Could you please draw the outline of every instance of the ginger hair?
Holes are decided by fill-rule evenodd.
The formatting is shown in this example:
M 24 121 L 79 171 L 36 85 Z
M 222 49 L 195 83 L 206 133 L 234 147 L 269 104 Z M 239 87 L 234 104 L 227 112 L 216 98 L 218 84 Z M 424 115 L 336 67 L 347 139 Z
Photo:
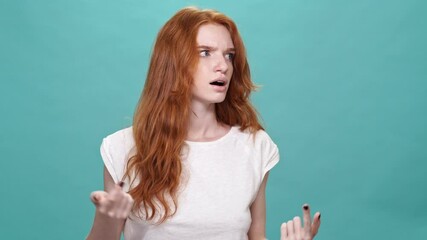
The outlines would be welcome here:
M 187 7 L 177 12 L 159 31 L 152 53 L 151 60 L 144 87 L 134 115 L 133 124 L 133 134 L 136 152 L 129 160 L 126 167 L 124 178 L 129 178 L 131 185 L 129 193 L 134 199 L 133 211 L 141 218 L 141 210 L 145 213 L 145 220 L 152 220 L 159 213 L 158 223 L 162 222 L 174 215 L 178 206 L 178 193 L 182 171 L 181 156 L 187 134 L 188 123 L 192 96 L 192 76 L 199 59 L 196 39 L 200 26 L 207 24 L 220 24 L 226 27 L 230 33 L 235 49 L 235 55 L 233 61 L 233 73 L 227 95 L 224 101 L 216 104 L 215 109 L 218 121 L 231 126 L 239 125 L 242 131 L 247 129 L 254 133 L 262 128 L 255 109 L 250 102 L 250 94 L 257 87 L 252 83 L 244 45 L 235 23 L 228 17 L 223 14 L 213 10 L 202 10 L 192 7 Z

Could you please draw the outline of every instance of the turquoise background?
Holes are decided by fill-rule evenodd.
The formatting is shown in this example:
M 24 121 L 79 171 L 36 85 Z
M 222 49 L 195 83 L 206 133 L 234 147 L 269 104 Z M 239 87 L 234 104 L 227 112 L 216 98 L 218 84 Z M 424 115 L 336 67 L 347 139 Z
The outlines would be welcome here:
M 102 188 L 102 162 L 98 151 L 103 137 L 119 129 L 130 125 L 134 109 L 143 85 L 152 45 L 159 29 L 179 8 L 190 5 L 221 10 L 236 21 L 246 44 L 254 81 L 264 87 L 252 97 L 269 133 L 280 148 L 282 160 L 271 172 L 268 188 L 268 209 L 267 238 L 278 239 L 281 222 L 301 213 L 300 206 L 308 201 L 314 210 L 321 210 L 323 222 L 317 239 L 420 239 L 427 235 L 426 187 L 427 149 L 427 2 L 419 0 L 349 1 L 330 0 L 244 1 L 180 1 L 92 0 L 40 0 L 36 1 L 2 0 L 0 4 L 0 125 L 1 171 L 0 226 L 2 239 L 83 239 L 92 225 L 94 208 L 89 200 L 89 192 Z

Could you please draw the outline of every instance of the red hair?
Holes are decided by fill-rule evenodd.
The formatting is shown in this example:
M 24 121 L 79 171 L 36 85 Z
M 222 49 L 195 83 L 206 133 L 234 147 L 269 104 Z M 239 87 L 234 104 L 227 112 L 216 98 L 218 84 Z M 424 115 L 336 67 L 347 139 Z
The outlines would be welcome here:
M 200 10 L 189 6 L 177 12 L 163 27 L 158 34 L 153 51 L 145 85 L 134 116 L 133 131 L 136 149 L 136 154 L 129 159 L 124 177 L 129 177 L 132 186 L 129 193 L 134 199 L 134 212 L 138 212 L 139 218 L 142 210 L 147 220 L 153 220 L 158 213 L 159 222 L 163 222 L 168 218 L 174 215 L 178 206 L 177 197 L 182 169 L 181 162 L 181 153 L 185 144 L 192 96 L 192 76 L 199 59 L 196 39 L 198 31 L 201 25 L 212 23 L 224 25 L 230 33 L 235 49 L 235 56 L 233 60 L 233 74 L 226 98 L 223 102 L 216 104 L 216 113 L 218 121 L 232 126 L 239 125 L 241 130 L 249 129 L 252 133 L 262 128 L 258 119 L 257 114 L 249 99 L 250 94 L 256 87 L 251 81 L 249 67 L 244 46 L 236 26 L 232 20 L 223 14 L 213 10 Z

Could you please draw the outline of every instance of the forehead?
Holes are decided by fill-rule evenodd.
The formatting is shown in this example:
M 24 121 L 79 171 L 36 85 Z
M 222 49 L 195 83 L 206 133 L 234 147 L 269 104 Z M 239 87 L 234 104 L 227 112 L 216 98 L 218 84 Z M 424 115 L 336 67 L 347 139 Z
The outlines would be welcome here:
M 219 47 L 230 48 L 234 47 L 230 34 L 228 30 L 225 26 L 218 24 L 207 24 L 200 26 L 197 36 L 197 41 L 198 45 L 205 45 L 215 47 Z

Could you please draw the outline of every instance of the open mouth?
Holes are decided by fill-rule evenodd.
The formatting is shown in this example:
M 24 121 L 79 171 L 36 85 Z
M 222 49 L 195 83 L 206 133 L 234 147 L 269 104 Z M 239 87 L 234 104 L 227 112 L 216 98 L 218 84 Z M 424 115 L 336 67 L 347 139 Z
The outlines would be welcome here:
M 224 86 L 225 84 L 225 82 L 220 80 L 216 80 L 218 81 L 214 81 L 210 83 L 211 85 L 220 86 Z

